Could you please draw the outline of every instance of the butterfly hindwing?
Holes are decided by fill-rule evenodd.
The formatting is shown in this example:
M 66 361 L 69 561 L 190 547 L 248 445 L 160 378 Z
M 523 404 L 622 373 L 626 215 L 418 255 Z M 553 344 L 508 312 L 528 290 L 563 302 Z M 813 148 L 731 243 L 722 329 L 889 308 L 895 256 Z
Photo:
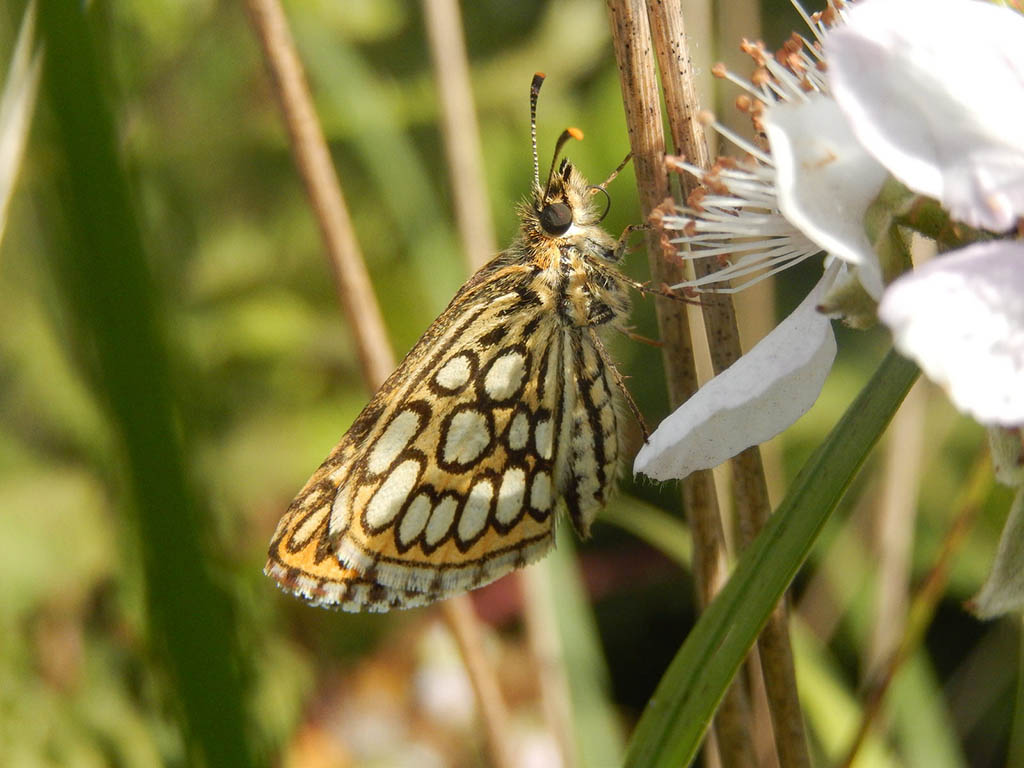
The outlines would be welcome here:
M 590 527 L 597 513 L 606 503 L 616 483 L 619 463 L 619 420 L 610 370 L 602 364 L 599 339 L 588 333 L 566 334 L 571 351 L 567 358 L 570 371 L 565 385 L 564 408 L 566 413 L 562 443 L 564 456 L 559 461 L 559 495 L 564 501 L 571 522 L 579 535 L 585 537 L 589 535 Z

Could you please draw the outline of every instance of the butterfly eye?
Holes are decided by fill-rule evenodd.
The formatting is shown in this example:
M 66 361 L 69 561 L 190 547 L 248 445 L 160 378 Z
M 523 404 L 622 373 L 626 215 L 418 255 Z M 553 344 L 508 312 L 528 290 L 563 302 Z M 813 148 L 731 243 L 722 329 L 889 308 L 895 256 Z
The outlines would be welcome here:
M 539 215 L 539 220 L 542 227 L 548 234 L 557 236 L 564 234 L 571 226 L 573 222 L 572 212 L 569 206 L 564 203 L 555 203 L 545 206 Z

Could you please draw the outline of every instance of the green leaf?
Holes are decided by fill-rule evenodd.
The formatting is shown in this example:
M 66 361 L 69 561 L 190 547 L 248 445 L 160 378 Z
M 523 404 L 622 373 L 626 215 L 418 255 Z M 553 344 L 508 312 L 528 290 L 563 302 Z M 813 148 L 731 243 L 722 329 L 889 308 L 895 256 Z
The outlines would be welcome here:
M 578 566 L 572 534 L 563 528 L 557 545 L 549 555 L 526 570 L 522 581 L 534 646 L 542 657 L 539 663 L 553 708 L 564 711 L 549 713 L 564 732 L 559 734 L 560 740 L 570 742 L 563 747 L 570 755 L 567 761 L 581 765 L 614 764 L 620 761 L 625 749 L 623 734 L 610 694 L 610 677 L 597 628 Z
M 601 514 L 600 519 L 615 525 L 635 536 L 660 551 L 688 571 L 692 563 L 692 539 L 685 523 L 665 511 L 634 496 L 624 495 L 613 499 Z
M 968 765 L 957 738 L 957 728 L 943 695 L 941 681 L 937 679 L 927 655 L 919 651 L 909 658 L 893 682 L 891 697 L 899 749 L 905 765 L 925 765 L 931 768 L 964 768 Z
M 840 665 L 832 658 L 827 647 L 820 642 L 805 624 L 796 620 L 791 622 L 791 636 L 797 659 L 797 672 L 802 708 L 824 756 L 823 764 L 835 765 L 843 758 L 863 716 L 861 702 L 848 688 Z M 896 768 L 900 764 L 878 735 L 869 733 L 857 757 L 857 768 Z

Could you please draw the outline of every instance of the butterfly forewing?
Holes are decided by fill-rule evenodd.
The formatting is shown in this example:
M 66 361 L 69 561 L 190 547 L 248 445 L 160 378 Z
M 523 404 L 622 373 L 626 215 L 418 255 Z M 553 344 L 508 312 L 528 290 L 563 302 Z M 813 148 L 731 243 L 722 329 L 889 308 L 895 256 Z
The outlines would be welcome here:
M 540 557 L 553 544 L 553 515 L 567 472 L 556 473 L 556 447 L 563 430 L 565 380 L 576 354 L 553 309 L 554 298 L 530 264 L 500 267 L 486 279 L 469 283 L 417 344 L 291 506 L 275 534 L 268 570 L 282 585 L 314 602 L 334 602 L 353 609 L 414 604 L 413 597 L 429 601 L 480 585 Z

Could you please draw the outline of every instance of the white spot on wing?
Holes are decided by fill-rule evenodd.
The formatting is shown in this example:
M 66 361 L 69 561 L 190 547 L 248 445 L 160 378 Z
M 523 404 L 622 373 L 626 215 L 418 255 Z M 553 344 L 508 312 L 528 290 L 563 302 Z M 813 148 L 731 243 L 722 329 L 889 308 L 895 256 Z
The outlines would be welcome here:
M 364 514 L 367 525 L 375 529 L 381 528 L 392 522 L 412 490 L 420 470 L 420 463 L 415 460 L 406 460 L 396 467 L 374 494 L 369 503 Z
M 409 442 L 420 425 L 420 414 L 411 410 L 406 410 L 399 413 L 390 423 L 377 441 L 369 455 L 367 462 L 367 470 L 373 474 L 379 474 L 385 471 Z
M 442 388 L 451 391 L 456 391 L 467 383 L 471 374 L 471 361 L 464 355 L 458 355 L 447 361 L 435 374 L 435 383 Z
M 309 541 L 323 521 L 329 508 L 325 506 L 311 514 L 296 530 L 292 536 L 290 542 L 290 546 L 296 547 L 303 546 Z
M 616 431 L 616 416 L 614 408 L 609 402 L 601 409 L 600 420 L 601 426 L 605 437 L 614 439 Z
M 529 439 L 529 420 L 525 413 L 519 411 L 514 417 L 509 428 L 508 439 L 509 447 L 513 450 L 522 450 L 526 445 Z
M 434 507 L 426 528 L 424 540 L 428 545 L 433 546 L 443 539 L 449 531 L 457 509 L 457 501 L 454 497 L 446 496 Z
M 526 480 L 524 469 L 516 467 L 504 471 L 496 505 L 496 519 L 503 525 L 508 525 L 518 517 L 522 510 L 524 501 Z
M 552 421 L 549 419 L 544 419 L 537 423 L 535 431 L 535 440 L 537 452 L 544 459 L 551 459 L 553 450 L 553 440 Z
M 539 511 L 545 511 L 550 509 L 552 500 L 551 493 L 551 479 L 549 475 L 544 473 L 538 473 L 533 476 L 531 487 L 530 500 L 530 506 Z
M 331 509 L 332 509 L 329 525 L 329 529 L 332 534 L 347 530 L 351 523 L 351 510 L 348 494 L 339 489 L 335 494 Z
M 493 486 L 489 480 L 481 480 L 472 487 L 463 508 L 457 528 L 457 536 L 464 542 L 468 542 L 478 535 L 486 525 L 494 490 Z
M 423 529 L 427 522 L 431 508 L 431 501 L 427 496 L 420 494 L 415 498 L 407 509 L 398 530 L 398 540 L 404 546 L 408 546 Z
M 481 453 L 490 441 L 490 430 L 486 418 L 481 412 L 474 410 L 464 410 L 456 413 L 450 422 L 445 437 L 443 454 L 444 462 L 466 464 L 478 458 Z
M 525 358 L 520 352 L 509 352 L 497 358 L 493 363 L 487 373 L 484 383 L 484 388 L 488 396 L 497 401 L 505 400 L 511 397 L 519 388 L 525 373 Z

